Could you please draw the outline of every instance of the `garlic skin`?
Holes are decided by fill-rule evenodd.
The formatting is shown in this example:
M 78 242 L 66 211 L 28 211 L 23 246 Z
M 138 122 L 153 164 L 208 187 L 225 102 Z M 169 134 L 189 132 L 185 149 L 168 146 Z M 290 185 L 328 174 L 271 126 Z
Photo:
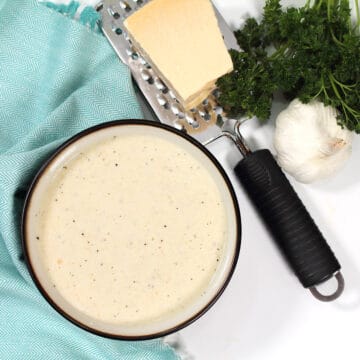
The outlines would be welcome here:
M 353 134 L 348 129 L 342 128 L 337 124 L 336 118 L 337 114 L 336 109 L 330 106 L 325 106 L 322 102 L 314 101 L 308 104 L 303 104 L 300 100 L 296 99 L 290 103 L 288 107 L 279 114 L 276 120 L 276 124 L 274 141 L 274 145 L 277 152 L 277 160 L 280 167 L 299 181 L 303 183 L 310 183 L 327 178 L 340 170 L 351 155 Z

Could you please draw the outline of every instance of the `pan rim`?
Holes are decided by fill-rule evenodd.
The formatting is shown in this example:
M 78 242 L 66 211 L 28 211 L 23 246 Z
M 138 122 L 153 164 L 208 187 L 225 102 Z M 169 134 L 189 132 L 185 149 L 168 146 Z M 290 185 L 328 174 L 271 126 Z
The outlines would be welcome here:
M 187 134 L 168 125 L 153 121 L 137 119 L 127 119 L 125 120 L 116 120 L 102 123 L 88 128 L 76 134 L 59 146 L 53 152 L 36 173 L 27 192 L 23 208 L 21 223 L 21 233 L 25 262 L 32 278 L 39 291 L 48 303 L 61 315 L 75 325 L 89 332 L 102 337 L 114 339 L 131 341 L 148 340 L 165 336 L 178 331 L 188 326 L 201 317 L 216 303 L 227 287 L 234 273 L 240 253 L 242 228 L 240 211 L 236 195 L 232 184 L 228 176 L 220 163 L 210 151 L 200 143 Z M 225 280 L 221 287 L 216 291 L 209 302 L 192 316 L 177 325 L 163 331 L 158 332 L 145 335 L 127 335 L 115 334 L 101 331 L 87 325 L 76 319 L 60 307 L 51 297 L 41 283 L 32 264 L 27 237 L 28 212 L 33 194 L 39 181 L 49 167 L 62 152 L 74 143 L 86 136 L 100 130 L 116 126 L 127 126 L 134 126 L 138 125 L 156 127 L 168 131 L 181 137 L 194 145 L 208 157 L 222 177 L 230 194 L 235 215 L 236 231 L 236 245 L 233 253 L 232 262 Z

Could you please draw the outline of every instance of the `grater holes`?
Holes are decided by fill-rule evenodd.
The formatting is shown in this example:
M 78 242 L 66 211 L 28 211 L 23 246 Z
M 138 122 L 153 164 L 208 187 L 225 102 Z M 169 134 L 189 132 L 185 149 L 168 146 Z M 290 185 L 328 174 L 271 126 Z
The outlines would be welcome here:
M 201 118 L 198 113 L 194 112 L 195 113 L 188 113 L 185 115 L 185 119 L 190 126 L 194 129 L 198 129 L 200 127 L 200 123 L 199 123 L 198 119 L 201 120 Z
M 199 115 L 202 116 L 200 117 L 206 121 L 210 121 L 211 119 L 211 114 L 207 111 L 206 110 L 204 111 L 200 110 L 202 111 L 199 111 Z
M 139 58 L 139 56 L 137 52 L 132 52 L 131 55 L 130 55 L 133 60 L 138 60 Z
M 177 100 L 175 95 L 173 91 L 171 90 L 169 90 L 169 96 L 172 98 L 170 99 Z
M 169 90 L 168 89 L 164 83 L 158 78 L 155 79 L 155 84 L 156 88 L 164 94 L 168 93 Z
M 215 106 L 214 111 L 216 115 L 221 115 L 223 112 L 223 108 L 220 106 Z
M 129 44 L 130 47 L 132 47 L 133 43 L 132 45 L 132 41 L 129 36 L 127 32 L 124 31 L 123 33 L 126 40 Z
M 140 61 L 142 65 L 146 65 L 147 64 L 146 60 L 142 57 L 140 57 Z
M 171 110 L 175 116 L 176 115 L 179 119 L 183 119 L 185 118 L 185 114 L 184 113 L 181 109 L 178 104 L 175 103 L 171 105 Z
M 99 3 L 95 8 L 96 11 L 98 12 L 102 11 L 104 7 L 103 3 Z
M 191 114 L 186 114 L 185 117 L 185 119 L 188 123 L 189 124 L 191 125 L 196 121 L 194 116 L 190 115 Z
M 108 12 L 110 16 L 111 16 L 115 19 L 119 19 L 121 16 L 119 12 L 113 9 L 113 7 L 109 6 L 107 9 Z
M 177 130 L 184 131 L 186 130 L 184 125 L 181 123 L 177 121 L 176 120 L 173 124 L 173 125 Z
M 206 105 L 203 106 L 203 111 L 207 113 L 209 113 L 213 112 L 214 108 L 215 105 L 216 107 L 216 103 L 214 103 L 209 100 L 208 100 Z
M 198 129 L 200 126 L 199 122 L 196 120 L 194 122 L 190 124 L 194 129 Z
M 215 89 L 212 93 L 212 95 L 216 98 L 214 99 L 218 99 L 220 95 L 220 93 L 219 89 Z
M 121 9 L 125 10 L 126 12 L 130 12 L 131 10 L 131 8 L 129 4 L 127 3 L 129 2 L 123 1 L 119 1 L 119 6 L 120 4 Z
M 122 35 L 123 33 L 122 27 L 121 29 L 117 24 L 113 23 L 111 24 L 112 30 L 116 35 Z
M 154 84 L 154 80 L 152 76 L 148 70 L 144 69 L 141 71 L 141 75 L 144 81 L 148 82 L 150 84 Z
M 123 30 L 121 28 L 117 27 L 116 27 L 114 28 L 113 29 L 114 33 L 117 35 L 122 35 L 123 34 Z
M 144 68 L 148 70 L 152 69 L 151 65 L 141 56 L 139 56 L 139 60 L 141 64 L 142 64 Z M 134 52 L 136 52 L 135 49 Z
M 157 95 L 157 100 L 160 106 L 161 106 L 168 110 L 169 108 L 170 110 L 170 106 L 168 102 L 168 101 L 165 96 L 161 95 Z
M 206 112 L 205 116 L 204 117 L 205 122 L 206 121 L 210 121 L 212 117 L 210 113 Z

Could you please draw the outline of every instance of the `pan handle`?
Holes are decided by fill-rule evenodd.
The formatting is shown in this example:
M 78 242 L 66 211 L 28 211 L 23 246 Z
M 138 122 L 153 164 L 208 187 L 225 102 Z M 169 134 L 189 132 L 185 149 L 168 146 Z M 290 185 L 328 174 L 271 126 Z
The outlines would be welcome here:
M 253 202 L 273 236 L 275 241 L 292 269 L 304 287 L 310 289 L 313 295 L 321 301 L 332 301 L 341 295 L 344 287 L 344 281 L 340 272 L 341 266 L 317 226 L 288 180 L 276 162 L 269 150 L 260 150 L 248 154 L 235 168 L 235 173 Z M 324 295 L 317 290 L 316 286 L 328 280 L 335 276 L 338 282 L 338 287 L 334 294 Z

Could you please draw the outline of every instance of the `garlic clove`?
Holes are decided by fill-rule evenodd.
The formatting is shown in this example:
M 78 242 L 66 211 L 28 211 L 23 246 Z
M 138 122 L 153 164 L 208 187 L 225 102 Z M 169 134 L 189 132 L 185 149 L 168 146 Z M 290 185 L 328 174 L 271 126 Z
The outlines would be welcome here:
M 308 104 L 303 104 L 297 98 L 289 104 L 288 108 L 281 112 L 276 119 L 276 124 L 274 140 L 274 145 L 277 152 L 277 159 L 280 166 L 297 180 L 304 183 L 309 183 L 327 178 L 340 170 L 351 155 L 351 147 L 353 135 L 349 130 L 341 128 L 337 123 L 337 113 L 335 109 L 318 101 L 314 101 Z

